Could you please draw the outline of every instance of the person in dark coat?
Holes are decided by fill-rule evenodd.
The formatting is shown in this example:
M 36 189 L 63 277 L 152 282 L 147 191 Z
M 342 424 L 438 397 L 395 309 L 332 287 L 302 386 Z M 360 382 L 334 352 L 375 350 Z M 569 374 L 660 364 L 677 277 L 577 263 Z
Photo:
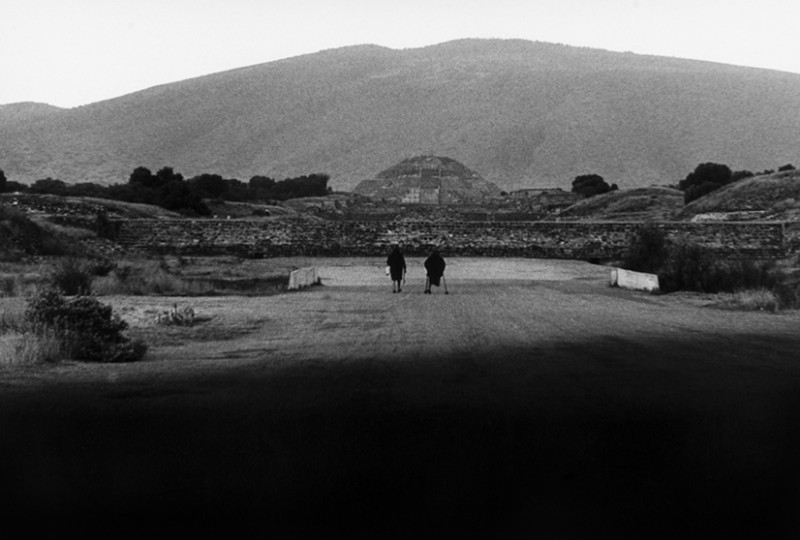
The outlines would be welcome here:
M 387 264 L 393 285 L 393 293 L 401 292 L 401 286 L 406 274 L 406 263 L 398 245 L 395 245 L 387 260 Z
M 424 264 L 427 274 L 424 294 L 431 294 L 431 286 L 439 286 L 445 270 L 446 264 L 444 260 L 440 255 L 438 250 L 434 250 L 430 256 L 426 260 Z

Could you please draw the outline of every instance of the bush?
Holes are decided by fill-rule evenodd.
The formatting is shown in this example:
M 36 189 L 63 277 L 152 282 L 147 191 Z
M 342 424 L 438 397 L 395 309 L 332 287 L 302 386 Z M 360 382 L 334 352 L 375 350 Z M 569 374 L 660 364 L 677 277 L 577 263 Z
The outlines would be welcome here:
M 779 306 L 784 309 L 793 309 L 800 308 L 800 283 L 797 282 L 791 283 L 786 280 L 781 280 L 773 289 L 773 291 L 777 297 Z
M 734 303 L 746 309 L 757 309 L 770 310 L 800 307 L 800 282 L 789 282 L 787 275 L 776 270 L 773 262 L 757 262 L 746 259 L 721 259 L 711 250 L 695 244 L 670 242 L 662 231 L 653 225 L 640 229 L 631 241 L 627 256 L 621 265 L 628 270 L 658 273 L 660 288 L 663 292 L 686 290 L 708 293 L 736 293 L 740 296 Z M 745 290 L 753 294 L 742 294 Z
M 669 248 L 669 255 L 658 275 L 662 290 L 669 292 L 679 290 L 688 290 L 709 293 L 742 291 L 747 289 L 772 288 L 779 284 L 778 276 L 773 272 L 771 263 L 756 263 L 750 260 L 724 260 L 716 258 L 710 250 L 694 244 L 677 244 Z
M 77 258 L 69 257 L 61 261 L 56 267 L 52 275 L 52 281 L 55 287 L 67 295 L 86 295 L 91 293 L 91 288 L 93 277 L 88 267 L 84 262 Z
M 102 304 L 92 297 L 80 296 L 67 300 L 54 289 L 47 289 L 29 299 L 25 314 L 25 318 L 34 334 L 40 337 L 52 333 L 58 338 L 65 356 L 74 359 L 95 362 L 124 362 L 140 360 L 144 355 L 147 349 L 142 342 L 133 342 L 121 333 L 127 328 L 127 323 L 117 315 L 112 313 L 112 308 Z
M 753 311 L 762 311 L 777 312 L 780 307 L 780 302 L 776 294 L 772 291 L 768 289 L 755 289 L 751 290 L 740 291 L 734 294 L 731 299 L 722 304 L 723 307 L 730 307 L 742 310 Z
M 106 212 L 101 210 L 97 212 L 94 225 L 96 234 L 101 238 L 109 240 L 117 240 L 119 233 L 119 224 L 111 221 Z
M 5 296 L 11 297 L 16 295 L 18 289 L 17 282 L 17 277 L 15 276 L 2 275 L 0 278 L 0 297 Z
M 654 226 L 647 226 L 638 230 L 632 241 L 626 257 L 622 264 L 625 269 L 642 272 L 657 273 L 664 263 L 668 255 L 667 249 L 666 236 L 662 230 Z

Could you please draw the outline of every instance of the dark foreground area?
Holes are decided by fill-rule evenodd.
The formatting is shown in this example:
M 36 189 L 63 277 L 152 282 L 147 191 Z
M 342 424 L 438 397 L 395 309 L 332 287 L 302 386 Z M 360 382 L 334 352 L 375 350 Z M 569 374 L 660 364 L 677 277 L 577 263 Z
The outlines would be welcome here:
M 0 509 L 3 537 L 139 537 L 418 538 L 422 537 L 553 538 L 793 538 L 800 533 L 800 371 L 795 355 L 800 340 L 741 335 L 633 343 L 617 339 L 548 343 L 531 349 L 474 350 L 449 356 L 330 363 L 323 360 L 277 366 L 243 365 L 219 372 L 117 385 L 95 381 L 0 392 Z

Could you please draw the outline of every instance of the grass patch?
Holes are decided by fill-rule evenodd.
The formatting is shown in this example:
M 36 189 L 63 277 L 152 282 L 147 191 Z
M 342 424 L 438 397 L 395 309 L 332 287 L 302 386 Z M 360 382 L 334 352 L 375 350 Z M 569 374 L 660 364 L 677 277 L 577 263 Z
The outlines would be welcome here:
M 237 265 L 241 263 L 221 260 L 218 265 L 210 268 L 194 266 L 190 260 L 179 258 L 173 261 L 165 259 L 157 261 L 147 260 L 119 264 L 105 276 L 95 278 L 92 285 L 93 292 L 98 295 L 169 296 L 211 296 L 226 295 L 263 296 L 275 294 L 285 291 L 288 284 L 288 275 L 270 275 L 263 277 L 254 277 L 250 275 L 241 275 L 242 271 L 236 272 L 229 268 L 230 264 Z
M 54 331 L 36 333 L 30 332 L 20 333 L 16 332 L 0 335 L 0 365 L 9 366 L 24 366 L 57 363 L 65 357 L 65 348 L 64 343 Z
M 743 290 L 731 294 L 730 297 L 717 304 L 719 307 L 744 311 L 756 311 L 777 312 L 782 308 L 780 299 L 772 290 L 761 288 L 759 289 Z
M 97 278 L 93 285 L 94 292 L 99 295 L 125 295 L 148 296 L 156 295 L 181 296 L 193 296 L 202 294 L 202 290 L 198 287 L 171 273 L 157 262 L 149 261 L 139 265 L 119 265 L 106 276 Z
M 25 318 L 24 313 L 4 306 L 4 310 L 0 315 L 0 366 L 14 366 L 35 365 L 47 363 L 55 363 L 63 357 L 63 346 L 53 331 L 37 333 L 32 332 L 30 326 Z

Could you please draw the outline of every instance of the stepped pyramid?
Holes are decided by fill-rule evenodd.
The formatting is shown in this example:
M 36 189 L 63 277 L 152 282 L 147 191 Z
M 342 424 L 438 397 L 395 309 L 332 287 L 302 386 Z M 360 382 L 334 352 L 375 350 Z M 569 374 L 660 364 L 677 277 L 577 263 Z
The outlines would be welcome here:
M 375 178 L 362 181 L 354 189 L 355 193 L 389 201 L 405 204 L 447 205 L 479 202 L 485 198 L 500 195 L 501 191 L 496 185 L 485 180 L 479 175 L 454 159 L 437 156 L 417 156 L 405 160 L 377 174 Z

